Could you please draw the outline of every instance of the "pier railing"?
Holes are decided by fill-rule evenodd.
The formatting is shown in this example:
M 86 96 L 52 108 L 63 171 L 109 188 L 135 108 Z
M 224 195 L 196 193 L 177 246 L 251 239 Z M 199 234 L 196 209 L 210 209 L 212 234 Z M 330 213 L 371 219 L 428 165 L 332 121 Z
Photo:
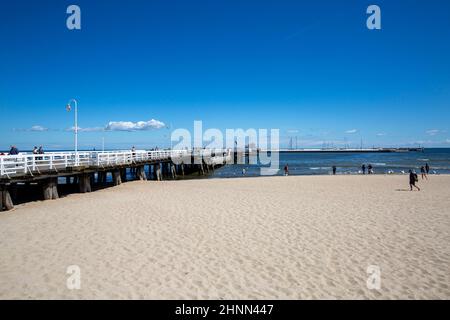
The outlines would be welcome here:
M 64 170 L 71 168 L 90 167 L 107 167 L 149 162 L 165 161 L 172 160 L 181 159 L 192 156 L 197 157 L 202 157 L 206 155 L 209 159 L 213 155 L 225 155 L 230 156 L 230 151 L 220 149 L 214 150 L 200 149 L 202 150 L 162 150 L 148 151 L 144 150 L 128 151 L 113 151 L 99 152 L 95 151 L 87 152 L 50 152 L 43 154 L 25 154 L 0 156 L 0 178 L 7 178 L 28 175 L 40 174 L 42 172 Z

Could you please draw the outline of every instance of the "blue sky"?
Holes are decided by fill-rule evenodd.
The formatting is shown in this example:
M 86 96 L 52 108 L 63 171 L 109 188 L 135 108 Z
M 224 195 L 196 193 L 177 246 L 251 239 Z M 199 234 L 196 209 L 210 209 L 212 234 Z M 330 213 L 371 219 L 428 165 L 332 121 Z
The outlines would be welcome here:
M 157 120 L 171 127 L 193 129 L 193 120 L 202 120 L 204 128 L 280 128 L 281 145 L 287 146 L 290 136 L 297 136 L 299 147 L 321 146 L 325 143 L 359 145 L 362 137 L 365 145 L 397 146 L 415 145 L 450 147 L 450 2 L 446 0 L 416 1 L 398 0 L 388 1 L 341 0 L 327 1 L 245 0 L 55 1 L 50 0 L 30 1 L 17 0 L 0 3 L 0 149 L 6 149 L 13 143 L 23 150 L 42 143 L 47 149 L 73 148 L 73 114 L 64 109 L 70 97 L 79 100 L 79 127 L 87 129 L 79 134 L 80 149 L 100 148 L 104 137 L 107 148 L 127 148 L 133 145 L 144 148 L 169 145 L 170 129 L 166 128 L 128 131 L 102 130 L 109 122 Z M 82 29 L 73 31 L 66 29 L 66 7 L 71 4 L 80 5 Z M 371 4 L 380 5 L 382 15 L 382 30 L 368 30 L 366 9 Z

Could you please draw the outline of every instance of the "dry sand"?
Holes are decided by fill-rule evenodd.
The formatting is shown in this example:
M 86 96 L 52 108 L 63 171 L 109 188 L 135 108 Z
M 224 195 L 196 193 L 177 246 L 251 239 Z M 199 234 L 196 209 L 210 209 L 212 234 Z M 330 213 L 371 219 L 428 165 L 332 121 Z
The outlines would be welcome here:
M 13 211 L 0 214 L 0 298 L 64 298 L 120 299 L 124 298 L 171 299 L 290 299 L 399 298 L 450 299 L 450 176 L 432 176 L 428 182 L 420 182 L 422 192 L 408 192 L 407 176 L 307 176 L 303 177 L 283 177 L 150 182 L 132 182 L 88 194 L 73 194 L 59 200 L 22 204 Z M 366 285 L 368 265 L 378 265 L 381 269 L 381 290 L 369 290 Z M 66 286 L 68 265 L 78 265 L 81 270 L 81 290 L 69 290 Z

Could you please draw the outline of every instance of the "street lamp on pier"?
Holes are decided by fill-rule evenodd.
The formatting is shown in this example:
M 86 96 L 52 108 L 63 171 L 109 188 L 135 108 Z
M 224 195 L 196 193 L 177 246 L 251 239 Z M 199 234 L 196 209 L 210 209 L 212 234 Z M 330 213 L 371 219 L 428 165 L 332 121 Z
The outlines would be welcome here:
M 78 108 L 78 104 L 76 99 L 70 99 L 66 107 L 67 111 L 70 111 L 72 102 L 74 103 L 74 114 L 75 124 L 74 128 L 75 138 L 75 165 L 78 165 L 78 155 L 77 157 L 78 149 L 78 122 L 77 118 Z

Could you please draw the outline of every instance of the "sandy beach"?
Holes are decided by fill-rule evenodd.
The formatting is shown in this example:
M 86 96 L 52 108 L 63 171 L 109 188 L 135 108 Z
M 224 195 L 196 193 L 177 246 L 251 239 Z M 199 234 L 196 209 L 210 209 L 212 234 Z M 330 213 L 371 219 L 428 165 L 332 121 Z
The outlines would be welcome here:
M 379 176 L 312 176 L 132 182 L 87 194 L 72 194 L 57 200 L 28 203 L 17 206 L 13 211 L 0 213 L 0 299 L 123 299 L 442 299 L 450 299 L 450 176 L 431 176 L 428 181 L 420 182 L 421 192 L 409 192 L 408 176 Z M 77 265 L 81 271 L 81 289 L 69 290 L 66 285 L 67 266 Z M 368 288 L 366 282 L 369 276 L 367 269 L 372 264 L 381 269 L 381 286 L 379 290 Z

